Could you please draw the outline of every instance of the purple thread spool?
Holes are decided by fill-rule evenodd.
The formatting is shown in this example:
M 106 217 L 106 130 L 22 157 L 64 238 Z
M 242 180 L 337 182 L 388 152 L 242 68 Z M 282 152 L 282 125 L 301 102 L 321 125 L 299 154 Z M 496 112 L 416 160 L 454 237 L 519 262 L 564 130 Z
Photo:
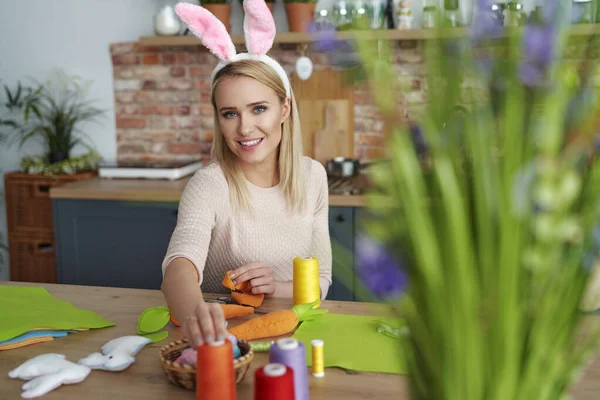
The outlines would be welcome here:
M 294 382 L 295 400 L 309 400 L 309 389 L 305 347 L 303 343 L 293 338 L 284 338 L 278 340 L 270 346 L 269 363 L 280 363 L 288 366 L 292 368 L 294 377 Z

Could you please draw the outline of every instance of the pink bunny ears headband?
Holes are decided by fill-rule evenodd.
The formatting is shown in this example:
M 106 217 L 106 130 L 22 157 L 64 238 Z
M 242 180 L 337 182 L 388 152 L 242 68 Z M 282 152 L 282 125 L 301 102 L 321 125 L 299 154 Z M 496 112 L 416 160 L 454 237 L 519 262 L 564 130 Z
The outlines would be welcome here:
M 178 3 L 175 8 L 176 13 L 189 28 L 192 33 L 201 39 L 203 45 L 209 49 L 220 61 L 210 75 L 211 85 L 217 72 L 229 63 L 242 60 L 255 60 L 263 62 L 272 68 L 278 75 L 284 84 L 287 96 L 291 94 L 290 84 L 287 74 L 280 64 L 266 54 L 272 47 L 276 32 L 276 27 L 273 17 L 264 0 L 244 0 L 243 5 L 245 16 L 243 28 L 248 53 L 237 53 L 234 45 L 224 25 L 211 13 L 200 6 L 187 3 Z

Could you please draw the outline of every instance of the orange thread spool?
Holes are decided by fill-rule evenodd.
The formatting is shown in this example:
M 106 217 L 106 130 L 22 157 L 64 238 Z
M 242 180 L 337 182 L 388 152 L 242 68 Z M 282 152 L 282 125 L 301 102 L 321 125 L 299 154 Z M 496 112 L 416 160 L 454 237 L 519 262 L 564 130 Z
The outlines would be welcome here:
M 196 400 L 236 400 L 237 395 L 236 390 L 233 350 L 232 344 L 229 340 L 225 340 L 211 344 L 203 344 L 197 347 L 196 386 Z

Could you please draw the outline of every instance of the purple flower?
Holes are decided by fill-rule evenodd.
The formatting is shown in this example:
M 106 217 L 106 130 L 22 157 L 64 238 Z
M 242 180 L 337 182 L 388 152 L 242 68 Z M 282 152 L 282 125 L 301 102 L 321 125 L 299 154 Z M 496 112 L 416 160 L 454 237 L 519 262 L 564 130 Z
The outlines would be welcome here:
M 556 43 L 556 37 L 557 31 L 553 25 L 542 25 L 532 24 L 527 27 L 523 39 L 524 50 L 526 58 L 532 61 L 542 67 L 547 67 L 551 64 L 555 57 Z
M 540 86 L 556 56 L 556 28 L 552 25 L 531 24 L 527 26 L 523 38 L 523 49 L 524 59 L 520 67 L 520 76 L 523 83 L 528 86 Z
M 324 53 L 328 55 L 333 66 L 345 68 L 354 68 L 360 65 L 360 58 L 356 53 L 351 43 L 347 40 L 342 40 L 337 37 L 337 31 L 335 25 L 327 21 L 313 20 L 308 25 L 309 32 L 313 38 L 311 49 L 318 52 Z
M 561 9 L 560 4 L 558 0 L 545 0 L 543 7 L 541 7 L 542 12 L 540 16 L 543 24 L 547 24 L 556 25 L 559 21 Z
M 531 87 L 540 86 L 545 78 L 547 73 L 556 57 L 558 26 L 561 10 L 560 3 L 556 0 L 546 0 L 541 12 L 526 26 L 523 38 L 523 55 L 524 59 L 520 67 L 520 78 L 525 85 Z
M 427 145 L 422 132 L 421 127 L 417 124 L 410 124 L 409 129 L 412 138 L 413 144 L 419 156 L 423 155 L 427 153 Z
M 476 43 L 486 39 L 491 39 L 500 37 L 504 31 L 504 27 L 502 22 L 498 16 L 499 15 L 489 8 L 479 8 L 476 12 L 473 21 L 472 33 L 471 40 Z
M 480 9 L 481 10 L 486 10 L 491 9 L 496 2 L 495 0 L 477 0 L 476 4 L 476 8 Z
M 312 48 L 316 51 L 321 52 L 327 52 L 335 50 L 340 44 L 337 38 L 336 27 L 332 23 L 325 21 L 313 20 L 308 24 L 308 30 L 313 38 Z
M 531 87 L 538 86 L 543 81 L 544 75 L 543 70 L 537 67 L 533 64 L 525 61 L 521 65 L 519 70 L 521 82 L 527 86 Z
M 374 295 L 380 298 L 395 298 L 399 296 L 407 285 L 408 279 L 406 274 L 395 258 L 388 253 L 378 242 L 366 236 L 359 237 L 357 245 L 357 252 L 359 263 L 359 276 L 361 280 Z

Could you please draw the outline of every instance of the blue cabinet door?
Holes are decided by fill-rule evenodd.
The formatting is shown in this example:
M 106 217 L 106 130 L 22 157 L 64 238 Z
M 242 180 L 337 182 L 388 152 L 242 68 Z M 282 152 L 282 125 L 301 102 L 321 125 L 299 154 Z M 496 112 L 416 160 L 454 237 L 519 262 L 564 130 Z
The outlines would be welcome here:
M 330 207 L 329 212 L 329 225 L 332 248 L 333 265 L 332 266 L 332 283 L 327 298 L 329 300 L 354 301 L 355 274 L 354 263 L 354 207 Z
M 176 224 L 178 203 L 162 203 L 150 202 L 146 203 L 92 200 L 61 200 L 53 200 L 57 257 L 57 270 L 59 283 L 70 284 L 149 289 L 159 289 L 162 282 L 161 265 L 171 236 Z

